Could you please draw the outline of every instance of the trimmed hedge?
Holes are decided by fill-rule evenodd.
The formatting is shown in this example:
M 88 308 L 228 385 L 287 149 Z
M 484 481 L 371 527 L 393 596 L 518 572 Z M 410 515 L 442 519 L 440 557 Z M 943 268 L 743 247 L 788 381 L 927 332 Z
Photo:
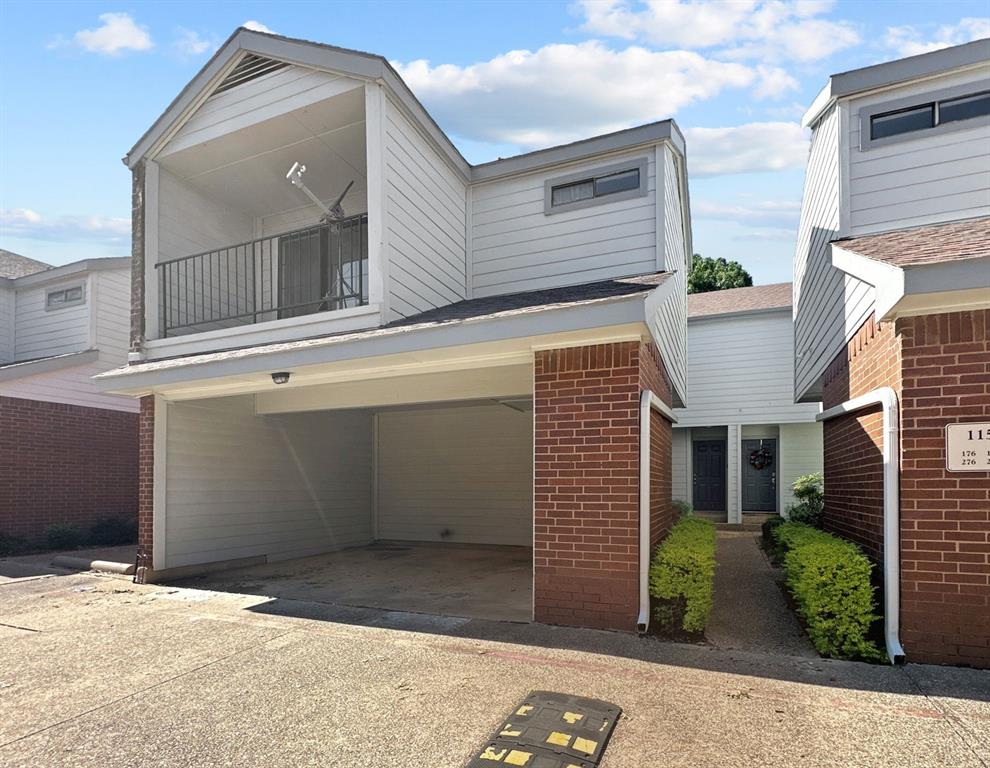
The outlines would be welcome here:
M 871 625 L 878 618 L 871 578 L 872 564 L 855 544 L 802 523 L 788 522 L 772 528 L 772 534 L 782 551 L 785 577 L 814 646 L 821 654 L 837 658 L 880 660 L 884 655 L 868 637 Z
M 712 606 L 715 569 L 715 525 L 709 521 L 689 516 L 677 522 L 655 553 L 649 572 L 650 594 L 662 602 L 653 615 L 662 627 L 669 631 L 678 629 L 694 633 L 701 633 L 707 625 Z

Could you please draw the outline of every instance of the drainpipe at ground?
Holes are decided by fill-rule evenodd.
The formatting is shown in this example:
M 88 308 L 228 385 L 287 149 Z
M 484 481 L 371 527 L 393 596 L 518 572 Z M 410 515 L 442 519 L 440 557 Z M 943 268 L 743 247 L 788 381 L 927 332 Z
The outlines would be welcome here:
M 883 460 L 883 551 L 885 642 L 888 657 L 893 664 L 904 663 L 905 653 L 899 638 L 899 595 L 900 579 L 899 558 L 900 554 L 899 533 L 899 474 L 898 403 L 896 394 L 891 387 L 882 387 L 827 410 L 817 416 L 817 421 L 824 422 L 877 405 L 882 406 L 883 426 L 882 454 Z
M 650 478 L 651 413 L 654 409 L 664 418 L 673 424 L 677 419 L 671 408 L 650 390 L 642 390 L 640 404 L 639 474 L 640 480 L 639 518 L 639 613 L 637 621 L 637 631 L 642 634 L 648 630 L 650 615 L 649 584 L 650 548 Z

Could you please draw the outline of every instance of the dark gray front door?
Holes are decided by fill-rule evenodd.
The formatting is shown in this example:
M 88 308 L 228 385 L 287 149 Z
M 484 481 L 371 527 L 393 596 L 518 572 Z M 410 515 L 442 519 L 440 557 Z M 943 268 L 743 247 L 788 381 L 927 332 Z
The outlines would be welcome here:
M 698 440 L 693 442 L 693 507 L 700 511 L 726 511 L 726 440 Z
M 742 510 L 754 512 L 777 512 L 776 480 L 777 462 L 777 439 L 750 439 L 742 441 Z M 753 464 L 765 464 L 761 469 Z

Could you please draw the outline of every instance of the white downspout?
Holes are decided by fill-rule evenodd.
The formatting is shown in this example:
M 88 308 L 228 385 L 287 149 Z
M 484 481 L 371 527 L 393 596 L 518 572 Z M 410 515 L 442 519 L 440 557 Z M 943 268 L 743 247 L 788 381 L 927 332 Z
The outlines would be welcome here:
M 887 654 L 892 664 L 904 663 L 905 652 L 899 639 L 899 558 L 900 554 L 899 535 L 899 476 L 898 403 L 896 394 L 891 387 L 882 387 L 827 410 L 817 416 L 817 421 L 823 422 L 881 404 L 883 411 L 883 439 L 882 444 L 883 466 L 884 532 L 883 549 L 885 636 Z
M 637 631 L 642 634 L 648 630 L 650 615 L 649 584 L 650 548 L 650 455 L 651 411 L 656 410 L 666 419 L 672 423 L 676 423 L 677 419 L 670 407 L 650 390 L 642 390 L 640 402 L 640 419 L 639 466 L 640 486 L 639 511 L 639 613 L 637 621 Z

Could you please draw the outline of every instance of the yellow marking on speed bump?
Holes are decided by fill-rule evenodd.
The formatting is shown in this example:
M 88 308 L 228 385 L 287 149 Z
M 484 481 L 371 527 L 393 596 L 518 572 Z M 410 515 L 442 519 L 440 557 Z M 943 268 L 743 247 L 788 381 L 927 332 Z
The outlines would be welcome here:
M 580 737 L 576 737 L 573 748 L 578 751 L 584 752 L 592 755 L 597 747 L 597 742 Z
M 508 765 L 526 766 L 532 756 L 532 753 L 516 750 L 512 750 L 507 756 L 504 763 Z
M 571 735 L 555 731 L 550 733 L 546 740 L 546 743 L 562 746 L 568 746 L 571 739 Z
M 567 723 L 572 725 L 579 721 L 585 716 L 582 714 L 570 712 L 566 712 L 562 715 L 562 719 L 566 721 Z
M 521 705 L 516 712 L 517 715 L 523 716 L 527 714 L 532 711 L 534 707 L 530 705 Z
M 496 752 L 494 748 L 489 746 L 485 750 L 479 757 L 479 759 L 500 762 L 507 754 L 509 750 L 504 748 L 500 751 Z
M 514 730 L 515 726 L 511 724 L 507 724 L 500 733 L 499 735 L 505 737 L 512 737 L 521 735 L 522 731 L 520 730 Z

